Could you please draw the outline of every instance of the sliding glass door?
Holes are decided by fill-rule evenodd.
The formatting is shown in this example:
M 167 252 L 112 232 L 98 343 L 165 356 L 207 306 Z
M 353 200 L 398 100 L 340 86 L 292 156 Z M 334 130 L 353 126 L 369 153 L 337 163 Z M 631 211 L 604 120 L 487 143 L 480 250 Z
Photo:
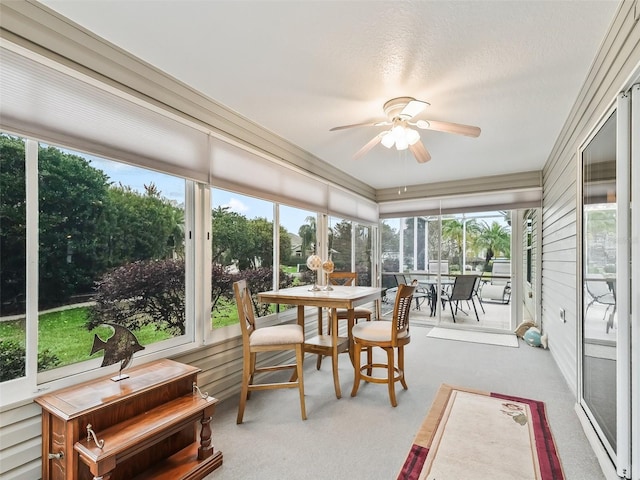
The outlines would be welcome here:
M 632 299 L 632 285 L 638 285 L 638 268 L 633 267 L 638 257 L 638 245 L 630 240 L 640 227 L 637 213 L 632 216 L 634 201 L 637 209 L 638 200 L 633 198 L 632 192 L 638 192 L 638 172 L 632 170 L 632 159 L 640 157 L 638 145 L 640 110 L 632 104 L 631 97 L 636 96 L 635 104 L 639 105 L 637 85 L 629 91 L 620 94 L 616 105 L 599 126 L 581 150 L 581 181 L 582 190 L 581 231 L 582 241 L 580 281 L 582 302 L 580 382 L 581 404 L 622 479 L 630 477 L 632 407 L 638 414 L 631 392 L 638 389 L 638 375 L 631 376 L 632 350 L 637 357 L 638 339 L 631 334 L 636 330 L 631 328 L 632 319 L 631 312 L 638 309 L 638 299 Z

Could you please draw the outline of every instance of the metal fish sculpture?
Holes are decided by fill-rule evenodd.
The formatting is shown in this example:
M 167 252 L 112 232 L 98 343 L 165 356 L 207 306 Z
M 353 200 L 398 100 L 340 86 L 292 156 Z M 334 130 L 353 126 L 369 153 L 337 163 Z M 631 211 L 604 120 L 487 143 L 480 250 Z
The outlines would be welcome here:
M 114 334 L 104 342 L 96 333 L 90 355 L 92 355 L 100 350 L 104 350 L 104 355 L 101 367 L 107 366 L 121 362 L 120 367 L 120 377 L 124 378 L 121 373 L 123 369 L 127 367 L 132 360 L 133 354 L 144 349 L 132 332 L 123 326 L 109 323 L 104 323 L 114 330 Z

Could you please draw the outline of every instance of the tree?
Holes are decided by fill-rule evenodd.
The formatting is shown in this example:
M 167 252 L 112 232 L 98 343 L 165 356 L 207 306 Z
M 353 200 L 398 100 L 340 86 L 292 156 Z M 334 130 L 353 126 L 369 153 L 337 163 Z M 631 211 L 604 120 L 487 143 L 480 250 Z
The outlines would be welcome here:
M 265 267 L 271 267 L 273 264 L 273 223 L 264 218 L 256 218 L 249 221 L 249 233 L 255 246 L 248 259 L 252 268 Z M 248 267 L 244 266 L 243 270 Z
M 332 236 L 331 234 L 329 238 L 328 245 L 331 256 L 335 266 L 336 271 L 351 271 L 351 261 L 352 229 L 352 223 L 346 220 L 342 220 L 331 229 Z
M 184 212 L 169 201 L 161 196 L 161 192 L 152 184 L 146 187 L 145 195 L 135 191 L 131 187 L 122 185 L 110 187 L 108 210 L 106 214 L 108 218 L 107 222 L 109 231 L 108 246 L 109 266 L 116 266 L 135 261 L 141 260 L 173 258 L 176 253 L 184 251 Z
M 466 248 L 468 252 L 471 246 L 475 244 L 475 239 L 480 233 L 480 229 L 474 219 L 469 220 L 455 218 L 453 219 L 442 219 L 442 235 L 443 243 L 449 246 L 448 258 L 452 261 L 456 262 L 460 267 L 460 271 L 464 273 L 465 265 L 462 265 L 463 259 L 467 254 L 463 255 L 463 248 L 466 238 Z
M 39 227 L 39 297 L 41 306 L 63 304 L 72 294 L 90 291 L 94 278 L 106 268 L 106 258 L 102 255 L 107 229 L 104 216 L 108 194 L 108 179 L 104 173 L 90 166 L 88 161 L 79 156 L 66 153 L 52 147 L 39 147 L 38 162 L 39 183 L 38 187 Z M 0 134 L 0 185 L 2 193 L 0 204 L 1 239 L 0 244 L 2 268 L 1 293 L 2 303 L 15 301 L 17 296 L 24 295 L 26 255 L 26 245 L 25 170 L 24 165 L 25 149 L 23 140 Z
M 115 323 L 126 327 L 131 330 L 137 330 L 146 325 L 153 325 L 170 333 L 184 335 L 185 331 L 185 267 L 184 260 L 163 259 L 138 261 L 121 266 L 104 275 L 97 283 L 94 296 L 95 304 L 90 310 L 87 328 L 91 330 L 102 323 Z
M 24 312 L 23 302 L 26 294 L 26 198 L 25 175 L 25 149 L 24 142 L 20 139 L 0 134 L 0 307 L 3 313 Z
M 224 265 L 230 265 L 236 262 L 240 263 L 237 267 L 241 269 L 250 267 L 252 257 L 251 253 L 254 252 L 254 239 L 250 232 L 249 222 L 244 215 L 230 211 L 229 207 L 218 207 L 212 211 L 212 262 Z
M 316 236 L 316 217 L 313 216 L 309 216 L 304 219 L 307 223 L 302 225 L 299 229 L 298 234 L 301 239 L 301 254 L 304 259 L 311 253 L 315 252 Z
M 511 235 L 509 230 L 495 221 L 489 226 L 484 220 L 480 225 L 480 232 L 475 242 L 478 247 L 485 250 L 485 271 L 489 271 L 489 265 L 494 256 L 504 256 L 510 259 L 510 251 Z

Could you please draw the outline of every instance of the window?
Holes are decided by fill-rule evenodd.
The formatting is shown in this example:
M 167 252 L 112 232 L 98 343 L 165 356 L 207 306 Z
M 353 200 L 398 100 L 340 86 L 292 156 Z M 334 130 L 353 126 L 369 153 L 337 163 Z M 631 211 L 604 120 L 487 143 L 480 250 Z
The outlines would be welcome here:
M 306 285 L 314 283 L 314 273 L 309 270 L 306 265 L 306 259 L 317 251 L 317 214 L 311 211 L 279 204 L 280 236 L 286 235 L 288 239 L 288 250 L 282 248 L 280 256 L 280 270 L 291 277 L 291 285 Z
M 193 322 L 187 320 L 185 219 L 186 183 L 184 179 L 61 148 L 34 142 L 34 154 L 27 157 L 26 170 L 24 141 L 7 135 L 1 135 L 3 184 L 15 186 L 3 191 L 0 208 L 12 216 L 2 215 L 2 316 L 11 315 L 2 325 L 3 348 L 14 339 L 23 350 L 25 345 L 34 345 L 38 351 L 37 371 L 43 373 L 39 381 L 50 381 L 79 371 L 73 364 L 96 359 L 91 365 L 97 365 L 104 352 L 95 336 L 105 341 L 114 334 L 113 323 L 129 329 L 148 353 L 193 339 Z M 39 259 L 31 277 L 25 277 L 25 262 L 30 255 Z M 31 322 L 37 327 L 37 339 L 34 343 L 25 338 L 25 326 Z M 33 305 L 37 316 L 28 318 L 29 305 Z M 24 193 L 29 181 L 34 195 Z
M 241 278 L 246 278 L 253 295 L 259 291 L 272 289 L 274 256 L 273 241 L 273 203 L 233 192 L 213 188 L 211 196 L 212 210 L 211 223 L 212 240 L 211 295 L 211 306 L 213 327 L 218 328 L 238 324 L 237 311 L 233 294 L 233 282 Z M 289 240 L 285 234 L 281 239 L 281 245 L 285 243 L 284 250 L 289 250 Z
M 26 203 L 25 164 L 26 148 L 24 139 L 1 134 L 0 139 L 0 307 L 0 360 L 2 367 L 0 374 L 0 382 L 26 376 L 25 356 L 26 346 L 26 275 L 27 269 L 26 250 Z
M 334 271 L 353 271 L 352 262 L 352 222 L 335 217 L 329 217 L 329 237 L 328 242 L 329 254 L 334 264 Z
M 357 285 L 370 286 L 374 285 L 375 279 L 373 278 L 372 269 L 373 260 L 372 255 L 373 227 L 360 224 L 355 224 L 355 231 L 354 245 L 355 255 L 355 270 L 358 274 Z

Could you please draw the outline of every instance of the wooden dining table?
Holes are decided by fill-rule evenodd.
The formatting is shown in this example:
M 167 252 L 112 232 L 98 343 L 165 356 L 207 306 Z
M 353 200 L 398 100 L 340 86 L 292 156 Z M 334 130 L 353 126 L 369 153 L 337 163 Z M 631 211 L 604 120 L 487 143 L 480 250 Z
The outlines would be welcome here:
M 351 332 L 354 322 L 354 307 L 380 299 L 382 289 L 377 287 L 355 286 L 332 286 L 332 290 L 324 290 L 322 286 L 319 290 L 313 291 L 309 285 L 305 285 L 277 290 L 267 291 L 258 293 L 258 301 L 264 303 L 290 305 L 297 306 L 297 321 L 304 331 L 305 321 L 305 307 L 318 307 L 318 334 L 307 339 L 305 334 L 304 352 L 331 356 L 335 392 L 337 398 L 341 398 L 341 392 L 338 371 L 338 353 L 348 352 L 353 363 L 353 353 Z M 338 329 L 337 308 L 343 308 L 348 310 L 347 336 L 339 336 Z M 323 308 L 327 308 L 331 313 L 331 334 L 325 334 L 322 327 Z

